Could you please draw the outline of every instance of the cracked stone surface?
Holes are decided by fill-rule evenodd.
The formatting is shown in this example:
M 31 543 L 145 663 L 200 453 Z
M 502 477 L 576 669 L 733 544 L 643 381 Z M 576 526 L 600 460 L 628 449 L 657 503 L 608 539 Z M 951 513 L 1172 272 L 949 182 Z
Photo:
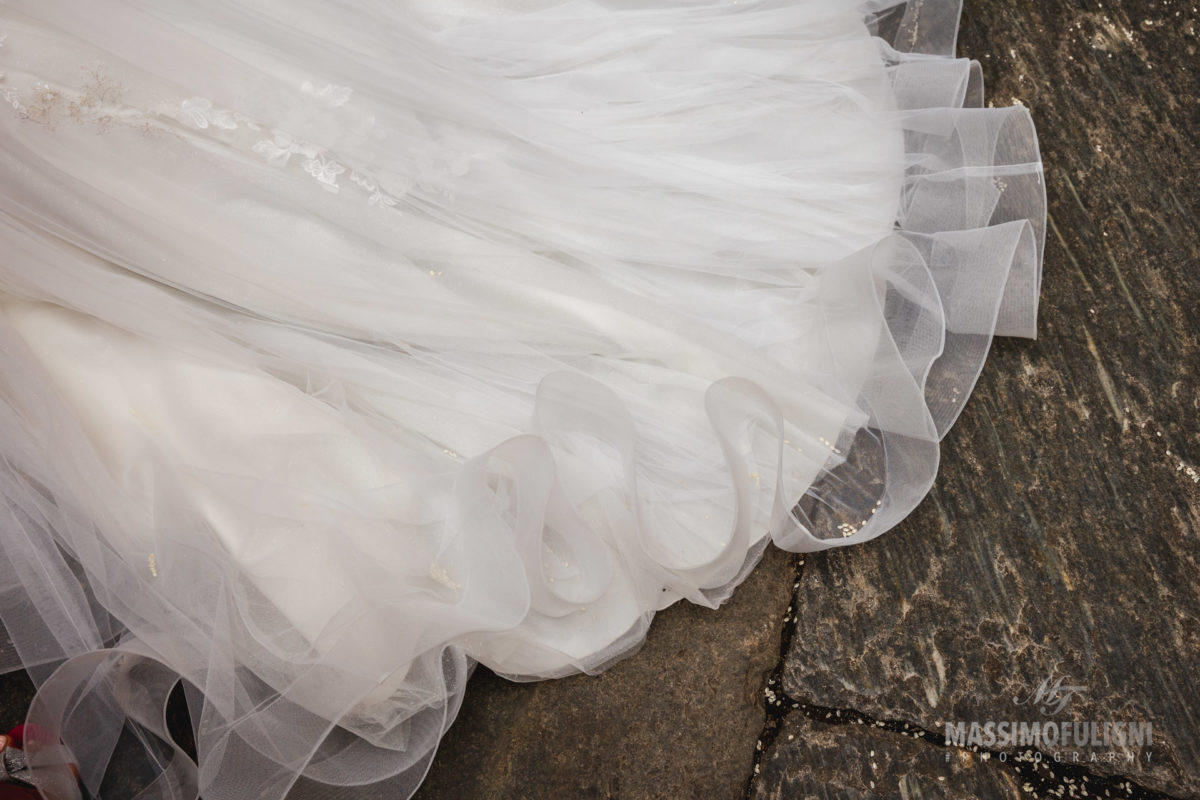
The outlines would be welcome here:
M 1024 102 L 1037 120 L 1048 177 L 1050 223 L 1038 342 L 999 341 L 963 416 L 946 440 L 936 489 L 902 527 L 865 547 L 809 558 L 796 601 L 802 611 L 786 660 L 783 685 L 791 696 L 938 730 L 948 720 L 1147 720 L 1154 727 L 1149 759 L 1094 764 L 1097 774 L 1123 774 L 1149 788 L 1180 797 L 1200 797 L 1200 693 L 1193 669 L 1200 660 L 1200 382 L 1194 369 L 1200 364 L 1200 192 L 1195 181 L 1200 97 L 1199 15 L 1193 3 L 1047 1 L 1035 3 L 967 2 L 962 49 L 983 61 L 994 103 Z M 1056 716 L 1014 704 L 1051 675 L 1083 688 Z
M 1028 797 L 1017 774 L 993 760 L 959 749 L 940 749 L 922 741 L 872 727 L 822 724 L 795 713 L 786 719 L 771 752 L 763 761 L 749 800 L 860 800 L 884 798 L 935 800 L 970 797 L 991 800 L 1015 800 Z

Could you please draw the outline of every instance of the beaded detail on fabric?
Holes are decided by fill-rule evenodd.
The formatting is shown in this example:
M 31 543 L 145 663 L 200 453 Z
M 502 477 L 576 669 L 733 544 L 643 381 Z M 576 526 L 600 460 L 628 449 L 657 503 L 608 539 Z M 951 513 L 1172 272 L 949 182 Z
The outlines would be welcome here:
M 364 193 L 369 206 L 392 209 L 399 203 L 398 195 L 387 191 L 377 177 L 361 169 L 354 169 L 332 151 L 301 139 L 283 130 L 269 128 L 241 113 L 217 106 L 209 97 L 184 98 L 176 107 L 145 111 L 122 104 L 124 89 L 112 79 L 107 65 L 96 65 L 84 69 L 84 80 L 79 90 L 39 83 L 23 91 L 7 84 L 5 74 L 0 71 L 0 99 L 17 113 L 21 119 L 52 127 L 58 122 L 67 120 L 94 126 L 100 134 L 118 126 L 139 128 L 148 133 L 173 130 L 168 120 L 236 147 L 248 146 L 233 137 L 245 131 L 259 134 L 248 147 L 272 166 L 280 168 L 298 168 L 313 179 L 323 190 L 337 195 L 345 184 L 341 180 L 344 175 Z M 298 88 L 324 108 L 341 108 L 350 102 L 354 91 L 349 87 L 303 81 Z M 4 46 L 7 35 L 0 34 L 0 49 Z M 449 172 L 461 172 L 461 167 L 454 167 Z

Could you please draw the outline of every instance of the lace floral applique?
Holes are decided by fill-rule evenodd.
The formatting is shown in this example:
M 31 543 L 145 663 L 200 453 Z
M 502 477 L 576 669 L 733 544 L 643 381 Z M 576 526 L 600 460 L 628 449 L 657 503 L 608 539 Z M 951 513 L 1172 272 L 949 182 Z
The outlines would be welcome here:
M 329 158 L 323 153 L 319 153 L 315 157 L 307 159 L 304 163 L 305 172 L 317 179 L 323 188 L 336 194 L 340 188 L 337 183 L 337 177 L 346 171 L 346 167 L 335 160 Z
M 392 207 L 396 205 L 398 201 L 395 197 L 382 191 L 375 180 L 356 172 L 352 172 L 350 176 L 351 181 L 362 188 L 369 193 L 368 204 L 373 206 L 388 207 Z
M 103 133 L 116 124 L 135 124 L 139 121 L 137 113 L 121 105 L 123 90 L 112 78 L 104 64 L 83 68 L 83 83 L 80 90 L 70 90 L 40 81 L 24 93 L 12 87 L 0 87 L 0 98 L 18 112 L 22 119 L 50 127 L 67 118 L 78 124 L 90 124 Z M 4 81 L 4 75 L 0 73 L 0 84 Z
M 21 105 L 19 95 L 15 89 L 6 86 L 0 85 L 0 98 L 10 105 L 16 110 L 21 111 Z M 0 49 L 4 48 L 8 36 L 7 32 L 0 34 Z M 6 77 L 5 73 L 0 72 L 0 84 L 4 83 Z
M 336 179 L 348 170 L 345 166 L 329 156 L 327 152 L 309 143 L 301 141 L 282 131 L 274 130 L 273 139 L 260 141 L 253 146 L 253 151 L 265 157 L 270 164 L 285 168 L 293 155 L 304 156 L 303 168 L 305 172 L 316 179 L 321 186 L 328 191 L 335 193 L 341 191 Z M 368 202 L 373 205 L 378 202 L 372 198 Z M 358 174 L 353 172 L 352 178 Z
M 301 85 L 301 90 L 331 107 L 340 107 L 349 101 L 353 90 L 349 87 L 327 84 L 319 87 L 308 80 Z
M 349 172 L 351 181 L 365 191 L 369 206 L 392 209 L 398 205 L 398 197 L 385 191 L 375 178 L 358 171 L 351 170 L 328 150 L 297 138 L 282 130 L 270 130 L 271 138 L 245 139 L 242 130 L 263 131 L 263 126 L 244 114 L 216 106 L 210 98 L 198 96 L 183 100 L 175 109 L 167 108 L 151 112 L 122 105 L 123 88 L 111 78 L 106 65 L 86 68 L 81 90 L 67 90 L 42 82 L 24 91 L 5 85 L 5 75 L 0 72 L 0 101 L 11 106 L 23 119 L 49 126 L 62 119 L 94 124 L 101 133 L 118 124 L 150 132 L 170 129 L 160 121 L 165 117 L 211 136 L 220 135 L 231 146 L 248 148 L 274 166 L 287 168 L 293 155 L 301 157 L 304 172 L 316 180 L 321 188 L 332 193 L 340 193 L 339 177 Z M 330 84 L 318 85 L 305 81 L 301 89 L 330 107 L 339 107 L 348 102 L 352 94 L 351 88 Z M 0 48 L 7 37 L 0 33 Z
M 19 93 L 13 88 L 0 85 L 0 99 L 11 105 L 14 110 L 21 111 L 22 107 L 20 100 Z M 2 84 L 5 78 L 4 74 L 0 72 L 0 84 Z
M 214 109 L 211 99 L 200 97 L 195 97 L 182 101 L 181 110 L 185 122 L 198 129 L 206 129 L 212 127 L 220 129 L 231 130 L 239 128 L 234 114 L 230 111 Z
M 315 146 L 298 140 L 283 131 L 274 130 L 272 140 L 262 140 L 254 145 L 253 151 L 267 158 L 269 163 L 279 166 L 286 166 L 289 162 L 292 155 L 302 155 L 309 159 L 315 158 L 320 151 Z

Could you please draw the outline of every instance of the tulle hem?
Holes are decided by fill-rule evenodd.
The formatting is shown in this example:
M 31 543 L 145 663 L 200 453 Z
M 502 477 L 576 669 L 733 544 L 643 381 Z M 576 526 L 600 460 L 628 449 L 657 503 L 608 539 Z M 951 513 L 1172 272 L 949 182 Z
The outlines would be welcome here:
M 1 335 L 7 509 L 0 586 L 6 640 L 0 646 L 0 670 L 27 668 L 41 687 L 27 718 L 29 761 L 54 796 L 78 796 L 66 760 L 78 762 L 86 785 L 97 788 L 125 720 L 135 722 L 153 778 L 139 798 L 330 797 L 331 788 L 383 783 L 397 797 L 415 792 L 458 708 L 471 670 L 477 661 L 517 681 L 602 670 L 640 646 L 655 611 L 681 599 L 717 607 L 752 570 L 770 541 L 787 551 L 810 552 L 866 542 L 900 523 L 929 491 L 938 468 L 939 442 L 961 412 L 982 369 L 993 335 L 1035 337 L 1047 205 L 1033 120 L 1025 107 L 984 108 L 979 64 L 952 57 L 960 9 L 958 0 L 871 0 L 862 10 L 879 48 L 903 137 L 897 157 L 903 165 L 894 232 L 813 271 L 803 291 L 822 316 L 807 328 L 823 338 L 788 397 L 770 393 L 752 372 L 738 370 L 736 350 L 705 342 L 721 358 L 702 398 L 713 446 L 695 458 L 719 458 L 727 484 L 695 492 L 700 499 L 730 494 L 733 503 L 704 514 L 728 514 L 728 532 L 680 548 L 655 533 L 654 500 L 639 501 L 646 452 L 627 398 L 585 369 L 562 369 L 537 378 L 532 425 L 484 453 L 453 460 L 451 527 L 473 532 L 472 552 L 458 552 L 454 536 L 432 555 L 428 587 L 404 641 L 416 657 L 397 659 L 388 617 L 371 608 L 349 607 L 310 632 L 255 629 L 254 607 L 278 602 L 261 583 L 248 582 L 229 594 L 197 592 L 205 614 L 177 608 L 162 584 L 176 579 L 217 587 L 240 562 L 191 553 L 181 532 L 174 559 L 160 544 L 127 543 L 124 550 L 91 530 L 138 530 L 133 510 L 98 518 L 99 497 L 120 489 L 93 479 L 106 472 L 69 404 L 55 401 L 54 381 L 18 324 Z M 12 261 L 40 259 L 53 214 L 6 197 L 2 222 Z M 200 749 L 199 766 L 173 742 L 162 719 L 167 697 L 182 678 Z M 328 189 L 346 165 L 275 135 L 263 150 L 277 161 L 307 158 L 305 169 Z M 177 330 L 177 349 L 226 348 L 232 329 L 213 311 L 210 329 Z M 217 105 L 194 102 L 181 113 L 207 136 L 235 119 Z M 382 208 L 404 193 L 386 172 L 354 182 Z M 101 258 L 121 258 L 99 247 L 100 232 L 63 232 L 62 239 Z M 118 577 L 146 590 L 138 607 L 113 590 Z M 62 448 L 80 461 L 45 470 L 46 455 Z M 281 333 L 265 365 L 282 361 L 291 345 Z M 604 526 L 625 526 L 633 535 L 594 542 Z M 813 417 L 802 442 L 791 419 L 808 411 Z M 374 363 L 364 357 L 359 366 L 369 387 Z M 337 104 L 337 86 L 312 88 Z M 195 520 L 170 520 L 181 531 L 202 526 Z M 151 482 L 149 491 L 170 495 L 179 489 Z M 320 333 L 332 339 L 352 334 L 331 328 Z M 848 310 L 846 297 L 871 299 Z M 84 291 L 105 294 L 103 279 Z M 863 351 L 848 359 L 848 341 Z M 78 487 L 69 500 L 58 486 Z

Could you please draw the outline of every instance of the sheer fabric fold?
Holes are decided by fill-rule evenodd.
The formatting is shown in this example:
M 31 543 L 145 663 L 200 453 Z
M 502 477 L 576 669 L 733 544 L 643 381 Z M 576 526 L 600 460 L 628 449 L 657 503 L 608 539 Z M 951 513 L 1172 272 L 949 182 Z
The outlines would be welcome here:
M 681 599 L 716 607 L 734 591 L 770 543 L 802 553 L 866 542 L 898 524 L 930 490 L 943 437 L 968 399 L 995 334 L 1034 338 L 1045 224 L 1044 184 L 1034 126 L 1025 107 L 985 108 L 979 64 L 953 57 L 960 5 L 950 0 L 780 0 L 633 2 L 622 0 L 460 0 L 444 3 L 317 0 L 9 0 L 0 10 L 0 488 L 6 508 L 0 531 L 0 671 L 26 667 L 39 687 L 26 744 L 32 766 L 66 798 L 76 793 L 67 760 L 96 792 L 124 728 L 134 733 L 148 778 L 139 798 L 355 798 L 367 784 L 405 798 L 419 785 L 477 662 L 519 681 L 598 671 L 637 649 L 655 612 Z M 192 713 L 198 762 L 186 755 L 164 730 L 163 705 L 181 681 Z

